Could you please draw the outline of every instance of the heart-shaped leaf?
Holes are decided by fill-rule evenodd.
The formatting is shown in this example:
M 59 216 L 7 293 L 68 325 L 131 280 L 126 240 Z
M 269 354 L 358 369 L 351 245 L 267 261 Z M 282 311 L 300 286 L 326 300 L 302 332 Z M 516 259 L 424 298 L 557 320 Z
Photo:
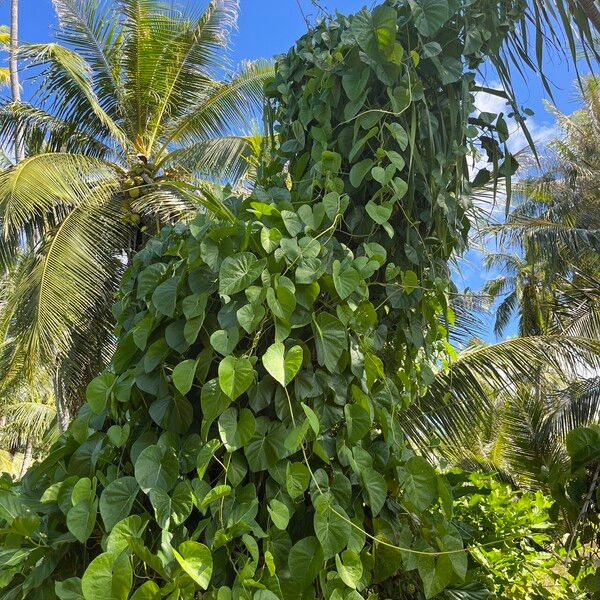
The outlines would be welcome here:
M 293 346 L 286 354 L 284 343 L 276 342 L 268 348 L 262 358 L 263 365 L 272 377 L 280 384 L 285 387 L 292 381 L 299 371 L 302 365 L 303 359 L 303 350 L 301 346 Z

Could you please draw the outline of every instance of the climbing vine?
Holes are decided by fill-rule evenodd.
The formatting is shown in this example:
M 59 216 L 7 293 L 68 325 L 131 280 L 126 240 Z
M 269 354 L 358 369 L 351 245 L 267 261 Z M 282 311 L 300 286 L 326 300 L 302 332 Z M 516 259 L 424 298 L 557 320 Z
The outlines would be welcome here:
M 49 598 L 98 600 L 167 598 L 268 599 L 430 598 L 443 593 L 486 593 L 472 578 L 473 568 L 453 518 L 453 490 L 446 478 L 406 447 L 397 418 L 402 409 L 419 398 L 453 352 L 446 338 L 453 316 L 449 300 L 448 259 L 466 246 L 470 154 L 486 153 L 490 167 L 479 172 L 476 184 L 510 174 L 517 162 L 502 149 L 507 136 L 503 115 L 472 116 L 476 68 L 498 45 L 520 14 L 520 3 L 450 2 L 443 0 L 388 1 L 376 8 L 320 23 L 278 62 L 277 75 L 266 91 L 276 159 L 259 167 L 259 183 L 248 198 L 226 198 L 228 221 L 203 213 L 189 223 L 166 228 L 139 253 L 126 273 L 116 307 L 118 345 L 110 367 L 89 385 L 85 408 L 45 461 L 30 471 L 19 487 L 4 485 L 0 505 L 4 559 L 0 571 L 3 598 Z

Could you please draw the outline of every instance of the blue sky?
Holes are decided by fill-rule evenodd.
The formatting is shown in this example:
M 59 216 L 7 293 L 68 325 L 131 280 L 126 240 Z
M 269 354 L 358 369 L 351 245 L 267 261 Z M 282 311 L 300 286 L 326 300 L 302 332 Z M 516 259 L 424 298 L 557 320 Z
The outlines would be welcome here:
M 239 28 L 234 40 L 233 57 L 235 61 L 271 56 L 286 51 L 306 29 L 300 7 L 311 21 L 317 14 L 317 10 L 309 0 L 240 0 Z M 24 42 L 41 42 L 50 40 L 56 24 L 51 0 L 20 0 L 21 13 L 20 26 L 20 37 Z M 573 81 L 575 77 L 573 70 L 559 54 L 555 53 L 548 56 L 546 63 L 547 71 L 555 89 L 555 99 L 560 109 L 570 113 L 576 106 L 573 90 Z M 550 124 L 552 120 L 543 109 L 542 100 L 546 95 L 539 81 L 533 76 L 526 81 L 517 79 L 516 88 L 521 102 L 534 110 L 536 114 L 534 118 L 536 125 Z M 373 3 L 357 0 L 320 0 L 320 4 L 330 11 L 339 10 L 348 13 L 354 12 L 366 4 Z M 8 24 L 9 16 L 9 0 L 0 0 L 0 23 Z
M 319 13 L 310 0 L 239 0 L 240 6 L 238 29 L 235 35 L 232 58 L 235 63 L 245 59 L 267 58 L 286 51 L 306 30 L 305 16 L 312 21 Z M 42 42 L 51 40 L 56 23 L 51 0 L 20 0 L 20 39 L 25 42 Z M 530 129 L 535 139 L 542 141 L 553 134 L 553 118 L 545 110 L 543 102 L 547 95 L 537 77 L 530 75 L 526 81 L 517 76 L 514 83 L 520 104 L 531 108 L 536 113 L 529 120 Z M 546 54 L 545 69 L 554 91 L 554 102 L 562 112 L 569 113 L 578 108 L 574 86 L 575 74 L 573 68 L 559 52 Z M 457 279 L 457 285 L 477 290 L 489 276 L 483 271 L 480 253 L 470 251 L 461 264 L 461 277 Z M 320 0 L 319 4 L 329 11 L 339 10 L 347 13 L 355 12 L 366 4 L 373 3 L 357 0 Z M 494 98 L 482 96 L 478 99 L 479 109 L 494 112 L 504 109 L 502 103 Z M 0 0 L 0 23 L 8 24 L 9 14 L 9 0 Z M 516 133 L 513 142 L 513 150 L 520 150 L 525 144 L 522 134 Z M 497 87 L 492 75 L 484 76 L 486 84 L 492 87 Z M 196 4 L 199 0 L 191 0 Z

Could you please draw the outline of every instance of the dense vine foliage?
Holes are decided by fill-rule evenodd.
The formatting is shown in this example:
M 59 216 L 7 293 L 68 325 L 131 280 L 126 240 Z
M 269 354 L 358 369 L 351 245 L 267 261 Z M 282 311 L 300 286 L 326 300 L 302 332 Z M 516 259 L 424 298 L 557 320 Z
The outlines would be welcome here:
M 448 259 L 464 247 L 467 231 L 468 151 L 473 144 L 487 151 L 491 166 L 478 180 L 505 175 L 516 163 L 500 149 L 507 136 L 503 116 L 483 115 L 471 120 L 476 67 L 493 52 L 520 12 L 505 12 L 505 2 L 389 1 L 379 7 L 318 25 L 278 62 L 277 75 L 267 92 L 280 144 L 277 160 L 262 169 L 263 179 L 248 198 L 228 198 L 229 221 L 201 214 L 188 225 L 168 226 L 136 256 L 124 279 L 116 308 L 118 345 L 109 369 L 89 384 L 85 408 L 45 461 L 30 471 L 19 487 L 4 486 L 0 504 L 4 560 L 0 569 L 3 598 L 120 599 L 179 598 L 329 599 L 376 598 L 487 597 L 484 587 L 475 581 L 461 531 L 453 520 L 453 489 L 445 478 L 405 446 L 397 414 L 421 396 L 451 352 L 446 333 L 450 323 Z

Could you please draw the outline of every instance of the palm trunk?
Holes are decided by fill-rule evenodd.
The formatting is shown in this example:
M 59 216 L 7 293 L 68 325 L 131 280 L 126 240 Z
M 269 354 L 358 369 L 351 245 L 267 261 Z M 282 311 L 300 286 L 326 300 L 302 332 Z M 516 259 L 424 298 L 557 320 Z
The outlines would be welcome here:
M 23 456 L 23 460 L 19 478 L 23 477 L 27 471 L 31 463 L 33 450 L 33 437 L 28 435 L 25 451 Z
M 596 4 L 595 0 L 578 0 L 577 4 L 579 5 L 589 20 L 593 25 L 598 33 L 600 33 L 600 12 Z
M 17 103 L 21 101 L 17 53 L 18 55 L 18 8 L 19 10 L 18 0 L 11 0 L 10 35 L 9 60 L 9 71 L 12 100 Z M 24 133 L 22 127 L 17 126 L 15 136 L 15 158 L 16 162 L 20 162 L 25 156 Z
M 57 423 L 59 431 L 61 434 L 65 432 L 69 423 L 69 416 L 67 411 L 64 406 L 63 397 L 63 388 L 58 371 L 58 370 L 54 373 L 53 382 Z

